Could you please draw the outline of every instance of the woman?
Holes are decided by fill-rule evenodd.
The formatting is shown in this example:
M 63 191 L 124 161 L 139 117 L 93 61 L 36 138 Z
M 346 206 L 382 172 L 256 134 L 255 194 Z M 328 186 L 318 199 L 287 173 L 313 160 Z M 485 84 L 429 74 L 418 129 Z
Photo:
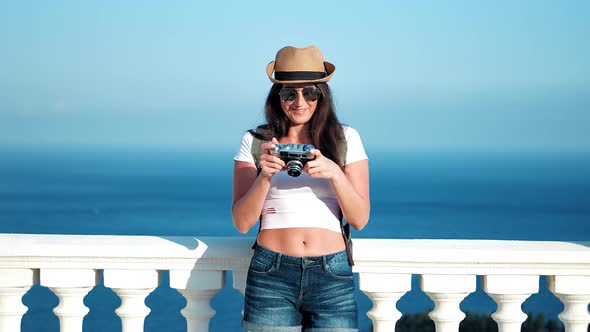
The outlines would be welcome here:
M 368 161 L 360 137 L 354 129 L 340 124 L 336 116 L 330 90 L 327 84 L 336 69 L 332 64 L 324 61 L 321 51 L 313 46 L 298 48 L 288 46 L 279 50 L 274 61 L 267 66 L 267 74 L 273 84 L 266 101 L 265 110 L 267 123 L 259 134 L 249 132 L 244 135 L 240 148 L 235 157 L 232 213 L 234 225 L 240 233 L 246 233 L 261 219 L 260 230 L 247 278 L 243 327 L 250 331 L 357 331 L 357 309 L 351 263 L 347 257 L 346 244 L 341 231 L 341 218 L 358 231 L 367 224 L 370 211 Z M 289 176 L 285 170 L 286 162 L 270 152 L 276 144 L 314 144 L 313 159 L 306 162 L 299 177 Z M 252 156 L 254 135 L 263 135 L 266 142 L 260 146 L 261 154 Z

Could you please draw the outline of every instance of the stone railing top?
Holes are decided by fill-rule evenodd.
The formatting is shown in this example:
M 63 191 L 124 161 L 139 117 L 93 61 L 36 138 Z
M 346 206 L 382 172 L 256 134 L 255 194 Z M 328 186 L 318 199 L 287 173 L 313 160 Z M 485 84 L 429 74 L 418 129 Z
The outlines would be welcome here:
M 486 263 L 502 262 L 527 263 L 535 262 L 542 263 L 558 262 L 565 263 L 590 263 L 590 242 L 525 241 L 489 240 L 454 240 L 442 239 L 432 240 L 428 239 L 414 240 L 370 239 L 356 239 L 355 243 L 362 243 L 355 254 L 358 259 L 364 261 L 376 260 L 381 261 L 412 261 L 423 262 L 427 261 L 452 262 L 463 262 L 468 261 Z
M 0 264 L 12 266 L 21 265 L 25 267 L 42 267 L 49 264 L 53 267 L 84 267 L 90 264 L 95 268 L 117 267 L 124 266 L 130 269 L 152 268 L 163 269 L 191 269 L 198 263 L 204 266 L 209 265 L 209 269 L 230 269 L 247 263 L 251 255 L 250 248 L 254 240 L 250 238 L 218 237 L 205 237 L 201 238 L 170 236 L 130 236 L 108 235 L 58 235 L 36 234 L 0 234 Z
M 359 272 L 376 272 L 399 273 L 428 273 L 439 274 L 443 273 L 466 274 L 531 274 L 548 275 L 552 274 L 585 275 L 590 275 L 590 242 L 524 241 L 490 240 L 433 240 L 429 239 L 411 240 L 376 239 L 356 239 L 354 244 L 355 270 Z
M 27 268 L 40 268 L 50 266 L 54 268 L 115 268 L 140 269 L 244 269 L 250 260 L 253 237 L 198 237 L 76 235 L 0 234 L 0 267 Z M 435 240 L 425 239 L 411 240 L 354 238 L 355 271 L 360 272 L 393 273 L 518 274 L 549 274 L 590 275 L 590 242 L 578 242 L 475 240 Z
M 42 234 L 0 234 L 0 257 L 6 256 L 71 257 L 118 257 L 151 258 L 159 257 L 176 258 L 227 257 L 235 258 L 244 256 L 244 248 L 252 245 L 254 239 L 233 237 L 226 238 L 222 237 L 205 237 L 201 238 L 172 236 L 134 236 L 112 235 L 64 235 Z

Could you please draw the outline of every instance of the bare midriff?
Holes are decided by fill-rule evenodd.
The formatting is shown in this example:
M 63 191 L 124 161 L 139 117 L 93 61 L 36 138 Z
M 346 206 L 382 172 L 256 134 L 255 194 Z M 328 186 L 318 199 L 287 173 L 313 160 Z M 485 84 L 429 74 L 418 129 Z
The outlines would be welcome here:
M 261 246 L 276 252 L 291 256 L 299 257 L 310 256 L 321 256 L 345 250 L 345 246 L 342 234 L 332 231 L 320 228 L 286 228 L 282 229 L 266 229 L 261 231 L 257 239 L 257 243 Z

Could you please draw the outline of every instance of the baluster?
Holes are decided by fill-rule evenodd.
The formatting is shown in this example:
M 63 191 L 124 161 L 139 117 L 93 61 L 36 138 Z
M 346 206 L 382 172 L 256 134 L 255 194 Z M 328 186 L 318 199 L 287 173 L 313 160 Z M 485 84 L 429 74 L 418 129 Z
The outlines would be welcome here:
M 160 275 L 157 270 L 113 270 L 109 269 L 104 271 L 103 275 L 105 287 L 109 287 L 121 298 L 121 306 L 114 311 L 120 317 L 122 325 L 122 332 L 138 332 L 143 331 L 145 318 L 151 311 L 145 304 L 146 297 L 159 285 Z
M 233 277 L 233 288 L 237 290 L 243 295 L 245 295 L 245 293 L 246 283 L 248 270 L 234 270 L 232 271 Z
M 429 317 L 434 321 L 437 332 L 458 331 L 460 322 L 465 318 L 465 314 L 460 310 L 460 303 L 468 294 L 475 291 L 476 287 L 476 275 L 421 275 L 421 289 L 435 302 L 435 307 L 433 311 L 429 313 Z
M 207 271 L 185 270 L 170 270 L 170 287 L 178 290 L 187 299 L 187 304 L 185 308 L 181 310 L 182 315 L 187 319 L 187 332 L 204 331 L 209 331 L 209 320 L 214 316 L 215 312 L 210 305 L 211 298 L 224 287 L 225 281 L 225 271 Z
M 245 296 L 245 291 L 248 271 L 246 270 L 234 270 L 232 271 L 233 275 L 233 288 L 237 290 L 244 296 Z M 244 312 L 243 308 L 241 311 L 242 317 L 244 313 Z
M 69 332 L 82 331 L 83 319 L 90 310 L 83 304 L 83 299 L 98 282 L 98 276 L 96 271 L 91 269 L 42 269 L 40 272 L 40 285 L 47 287 L 57 295 L 60 301 L 59 304 L 53 311 L 60 320 L 60 332 Z
M 27 312 L 28 308 L 22 303 L 22 298 L 37 281 L 38 277 L 34 270 L 28 269 L 2 269 L 0 273 L 0 331 L 13 332 L 18 332 L 21 328 L 21 322 L 23 315 Z
M 566 332 L 586 332 L 590 321 L 590 315 L 588 311 L 588 306 L 590 302 L 590 276 L 547 276 L 547 288 L 559 298 L 564 305 L 564 311 L 558 315 L 560 319 L 564 324 Z
M 497 322 L 499 332 L 520 332 L 522 323 L 527 319 L 527 315 L 521 309 L 522 303 L 533 294 L 538 292 L 539 276 L 533 275 L 487 275 L 483 277 L 482 288 L 498 305 L 496 312 L 492 314 L 492 318 Z
M 401 313 L 397 310 L 396 303 L 405 293 L 411 289 L 411 274 L 389 274 L 369 273 L 359 272 L 359 289 L 365 293 L 373 303 L 372 309 L 367 312 L 367 316 L 372 320 L 374 332 L 394 331 L 396 323 L 401 317 Z

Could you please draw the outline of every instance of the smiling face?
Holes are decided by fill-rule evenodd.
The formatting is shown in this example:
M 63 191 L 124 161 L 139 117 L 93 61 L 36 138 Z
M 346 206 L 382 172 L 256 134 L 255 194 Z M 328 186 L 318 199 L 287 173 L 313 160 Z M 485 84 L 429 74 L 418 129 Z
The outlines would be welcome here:
M 298 84 L 284 84 L 282 88 L 295 88 L 297 91 L 295 99 L 291 101 L 284 101 L 281 97 L 281 107 L 286 116 L 290 121 L 292 126 L 297 126 L 306 124 L 312 117 L 317 107 L 319 98 L 314 101 L 309 101 L 305 98 L 302 90 L 305 88 L 315 88 L 315 85 L 308 83 L 302 83 Z

